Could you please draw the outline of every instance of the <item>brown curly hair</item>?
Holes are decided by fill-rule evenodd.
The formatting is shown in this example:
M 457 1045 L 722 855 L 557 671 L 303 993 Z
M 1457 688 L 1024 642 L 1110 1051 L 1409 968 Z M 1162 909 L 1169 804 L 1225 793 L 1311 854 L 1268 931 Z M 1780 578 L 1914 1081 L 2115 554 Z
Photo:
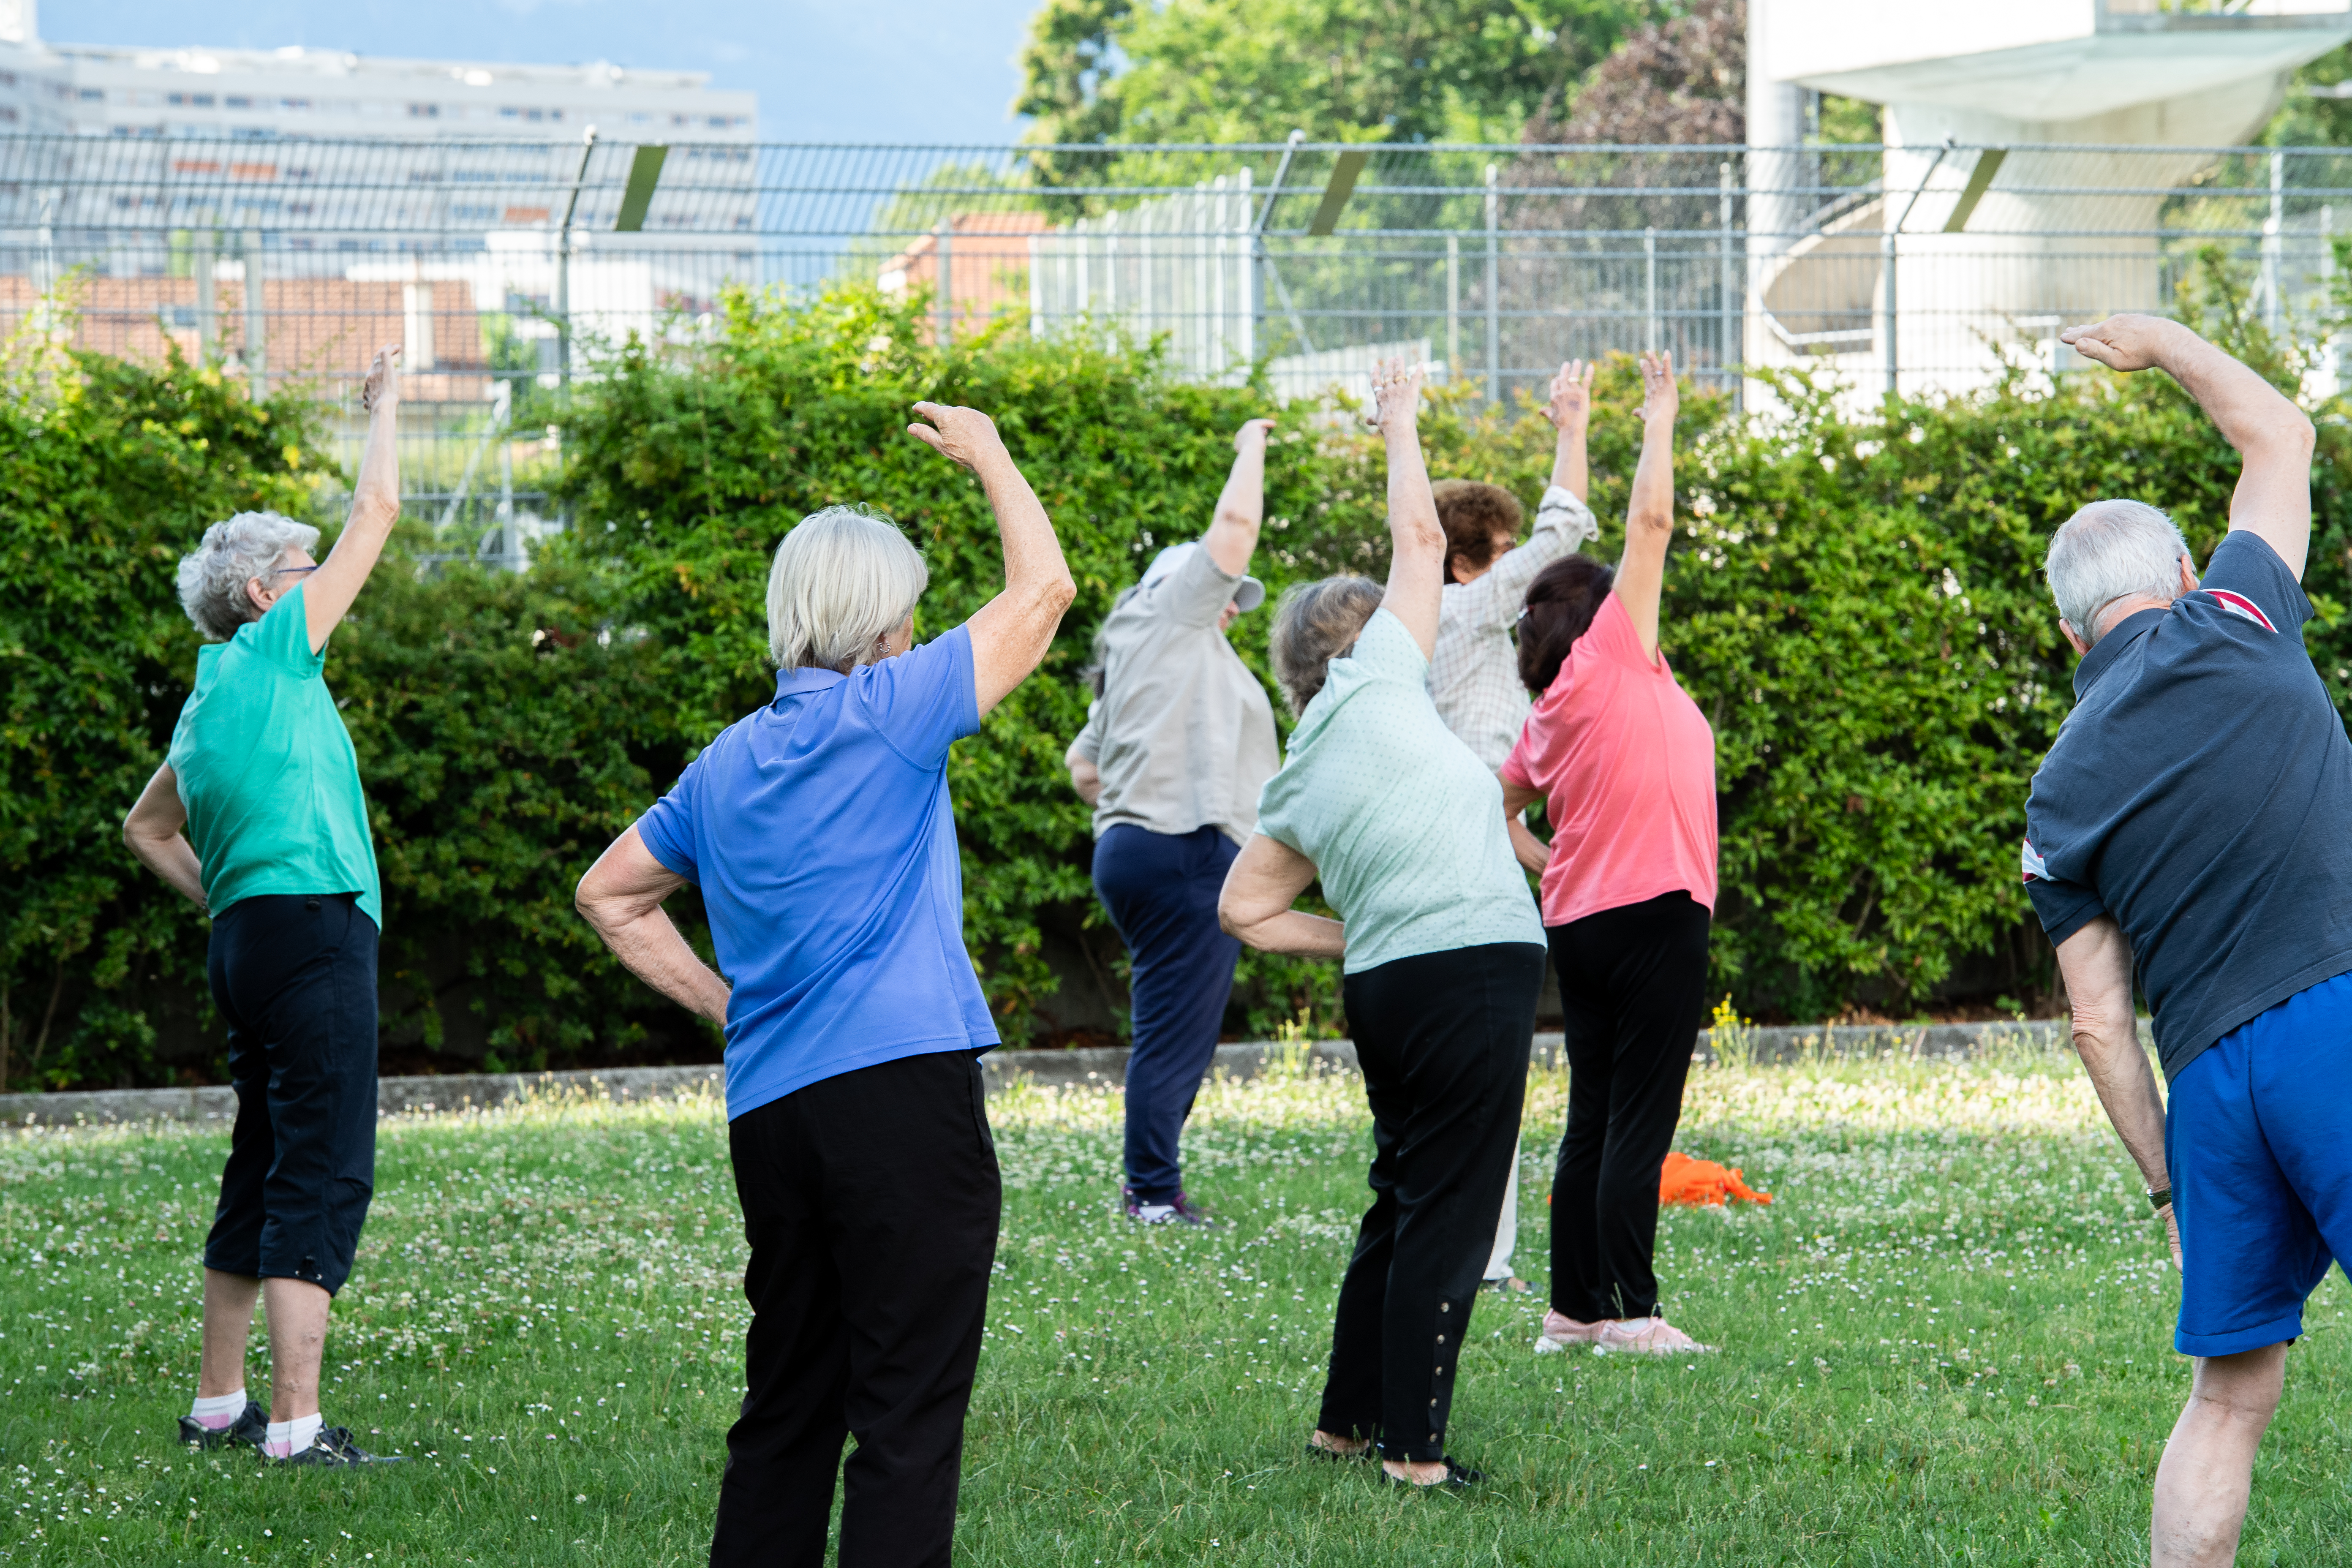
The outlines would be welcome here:
M 1444 581 L 1456 582 L 1454 567 L 1457 561 L 1474 569 L 1489 566 L 1505 540 L 1517 539 L 1524 518 L 1521 503 L 1510 491 L 1495 484 L 1450 479 L 1433 485 L 1433 492 L 1446 542 Z

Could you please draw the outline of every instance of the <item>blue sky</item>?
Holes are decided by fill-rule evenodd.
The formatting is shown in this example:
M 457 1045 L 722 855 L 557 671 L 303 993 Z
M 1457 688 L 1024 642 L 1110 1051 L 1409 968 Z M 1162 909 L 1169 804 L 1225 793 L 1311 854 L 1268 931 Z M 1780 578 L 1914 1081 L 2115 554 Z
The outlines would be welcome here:
M 42 0 L 38 30 L 51 42 L 165 47 L 274 47 L 294 44 L 376 55 L 551 63 L 608 60 L 620 66 L 707 70 L 715 85 L 757 91 L 762 141 L 1004 142 L 1020 133 L 1006 111 L 1018 88 L 1016 57 L 1034 0 L 950 0 L 944 5 L 901 6 L 851 0 L 349 0 L 331 5 L 290 0 Z

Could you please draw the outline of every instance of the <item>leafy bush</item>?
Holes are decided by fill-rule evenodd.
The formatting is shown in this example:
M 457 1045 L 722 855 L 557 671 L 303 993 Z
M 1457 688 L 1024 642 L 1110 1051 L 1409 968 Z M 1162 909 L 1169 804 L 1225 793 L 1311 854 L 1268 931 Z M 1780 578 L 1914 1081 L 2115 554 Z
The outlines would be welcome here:
M 565 499 L 576 516 L 602 521 L 567 536 L 555 552 L 622 584 L 627 625 L 646 634 L 666 721 L 693 748 L 773 694 L 765 649 L 764 581 L 776 541 L 803 516 L 830 503 L 868 502 L 894 515 L 924 548 L 932 581 L 918 612 L 919 636 L 931 636 L 967 618 L 1003 585 L 995 527 L 978 482 L 904 433 L 917 401 L 966 404 L 989 410 L 1057 526 L 1080 592 L 1040 673 L 990 715 L 983 736 L 957 748 L 950 771 L 963 854 L 967 939 L 1007 1035 L 1024 1036 L 1057 989 L 1047 938 L 1104 973 L 1124 962 L 1093 907 L 1087 857 L 1088 812 L 1069 791 L 1060 758 L 1086 715 L 1085 666 L 1092 629 L 1154 550 L 1204 530 L 1232 459 L 1232 431 L 1272 406 L 1256 392 L 1190 384 L 1168 375 L 1157 352 L 1073 339 L 1038 343 L 1004 330 L 935 352 L 922 306 L 864 289 L 795 307 L 742 292 L 730 298 L 713 341 L 685 349 L 628 343 L 577 403 L 567 424 Z M 1267 491 L 1269 581 L 1380 563 L 1376 508 L 1382 482 L 1364 443 L 1294 427 L 1280 436 Z M 1334 1016 L 1333 986 L 1323 966 L 1254 958 L 1244 977 L 1259 1028 L 1316 1005 Z M 1244 620 L 1235 639 L 1261 672 L 1266 615 Z
M 1009 1039 L 1083 1013 L 1058 987 L 1077 974 L 1116 1001 L 1123 960 L 1087 886 L 1087 814 L 1067 789 L 1059 759 L 1084 716 L 1090 633 L 1153 551 L 1205 526 L 1241 420 L 1272 410 L 1260 392 L 1178 381 L 1155 352 L 1088 334 L 1038 343 L 1008 330 L 934 350 L 921 304 L 854 289 L 801 304 L 737 294 L 709 333 L 622 346 L 566 412 L 564 500 L 578 524 L 520 577 L 462 568 L 427 575 L 390 558 L 330 647 L 328 670 L 361 756 L 385 882 L 387 1064 L 532 1067 L 710 1058 L 716 1038 L 621 973 L 569 909 L 577 873 L 719 729 L 769 697 L 762 590 L 773 544 L 801 515 L 835 501 L 868 501 L 894 514 L 922 544 L 933 576 L 918 617 L 925 636 L 967 617 L 1002 584 L 993 526 L 978 484 L 903 433 L 915 401 L 963 402 L 992 411 L 1060 530 L 1081 593 L 1044 666 L 951 760 L 972 952 Z M 2049 531 L 2093 495 L 2136 494 L 2171 510 L 2202 558 L 2225 529 L 2236 458 L 2165 377 L 2042 376 L 2022 369 L 1966 398 L 1890 398 L 1856 416 L 1830 389 L 1786 377 L 1774 417 L 1738 417 L 1712 395 L 1685 402 L 1679 535 L 1669 570 L 1663 644 L 1717 733 L 1724 895 L 1715 931 L 1716 981 L 1746 1014 L 1772 1018 L 2049 1001 L 2051 965 L 2015 872 L 2027 784 L 2070 703 L 2072 664 L 2038 574 Z M 202 993 L 202 927 L 121 850 L 119 816 L 160 757 L 193 668 L 194 641 L 171 595 L 171 564 L 207 521 L 240 506 L 305 503 L 312 416 L 295 401 L 254 406 L 213 375 L 79 360 L 68 374 L 18 372 L 0 397 L 9 482 L 0 514 L 0 658 L 7 662 L 0 832 L 0 1045 L 16 1077 L 89 1085 L 216 1072 L 219 1041 Z M 1384 574 L 1383 482 L 1375 439 L 1342 415 L 1292 408 L 1273 447 L 1259 574 L 1273 586 L 1343 569 Z M 1549 473 L 1551 430 L 1529 406 L 1480 411 L 1465 388 L 1438 390 L 1423 426 L 1433 473 L 1505 482 L 1532 506 Z M 2307 642 L 2339 706 L 2352 700 L 2342 425 L 2323 419 Z M 1339 1023 L 1334 966 L 1247 957 L 1228 1028 L 1267 1035 L 1287 1020 Z M 1600 555 L 1612 559 L 1638 437 L 1636 377 L 1621 363 L 1600 378 L 1592 451 Z M 2239 280 L 2210 264 L 2183 310 L 2286 387 L 2302 363 L 2250 321 Z M 1263 676 L 1268 615 L 1238 622 L 1235 645 Z
M 159 1030 L 192 1033 L 204 970 L 201 927 L 121 847 L 121 815 L 161 761 L 193 671 L 197 637 L 176 604 L 173 566 L 205 524 L 242 509 L 304 507 L 317 434 L 308 405 L 287 396 L 255 405 L 215 374 L 173 360 L 161 370 L 44 352 L 37 340 L 18 340 L 0 377 L 0 1082 L 125 1083 L 152 1073 Z

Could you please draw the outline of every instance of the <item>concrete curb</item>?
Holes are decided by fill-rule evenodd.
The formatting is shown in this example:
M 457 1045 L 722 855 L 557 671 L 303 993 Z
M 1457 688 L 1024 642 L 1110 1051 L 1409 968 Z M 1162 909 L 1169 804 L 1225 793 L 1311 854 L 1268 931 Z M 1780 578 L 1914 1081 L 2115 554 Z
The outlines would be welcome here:
M 379 1080 L 380 1115 L 395 1116 L 493 1107 L 533 1094 L 573 1093 L 625 1102 L 723 1091 L 723 1071 L 717 1066 L 616 1068 L 535 1074 L 488 1074 L 383 1078 Z M 1925 1026 L 1801 1026 L 1743 1030 L 1748 1058 L 1761 1066 L 1798 1061 L 1892 1057 L 1912 1059 L 1954 1059 L 2002 1048 L 2053 1049 L 2066 1042 L 2065 1024 L 2043 1022 Z M 235 1118 L 235 1094 L 226 1085 L 197 1088 L 0 1095 L 0 1127 L 98 1125 L 168 1121 L 226 1124 Z M 1124 1082 L 1127 1047 L 992 1052 L 982 1059 L 991 1094 L 1017 1082 L 1048 1089 L 1108 1089 Z M 1244 1081 L 1255 1077 L 1288 1047 L 1273 1041 L 1218 1046 L 1209 1073 Z M 1358 1064 L 1351 1041 L 1332 1039 L 1307 1046 L 1308 1058 L 1327 1070 L 1354 1072 Z M 1530 1058 L 1549 1068 L 1559 1065 L 1562 1036 L 1538 1032 Z M 1716 1060 L 1714 1031 L 1702 1031 L 1694 1060 Z

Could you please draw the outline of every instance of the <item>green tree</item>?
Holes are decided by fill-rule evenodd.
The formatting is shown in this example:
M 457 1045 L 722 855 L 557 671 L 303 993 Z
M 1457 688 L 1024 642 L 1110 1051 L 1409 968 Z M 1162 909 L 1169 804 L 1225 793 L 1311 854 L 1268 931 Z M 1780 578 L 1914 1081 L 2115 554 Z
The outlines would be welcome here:
M 1131 0 L 1046 0 L 1033 18 L 1016 111 L 1034 118 L 1032 139 L 1045 142 L 1273 142 L 1301 127 L 1317 141 L 1516 141 L 1523 123 L 1564 101 L 1575 83 L 1654 6 L 1646 0 L 1180 0 L 1139 5 Z
M 2352 98 L 2333 97 L 2333 91 L 2352 79 L 2352 44 L 2337 47 L 2300 68 L 2292 78 L 2286 100 L 2256 139 L 2261 145 L 2278 147 L 2352 145 Z M 2328 96 L 2314 96 L 2314 89 L 2326 92 Z

